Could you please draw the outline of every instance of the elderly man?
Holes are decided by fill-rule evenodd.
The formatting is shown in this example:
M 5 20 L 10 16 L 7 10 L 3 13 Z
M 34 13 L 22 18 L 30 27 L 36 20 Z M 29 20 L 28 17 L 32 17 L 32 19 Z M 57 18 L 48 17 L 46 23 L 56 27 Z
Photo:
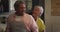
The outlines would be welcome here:
M 7 19 L 7 27 L 6 32 L 38 32 L 38 28 L 36 23 L 35 22 L 35 21 L 32 16 L 25 13 L 26 7 L 26 6 L 25 2 L 21 1 L 16 1 L 14 5 L 15 10 L 16 12 L 10 15 L 9 16 Z
M 44 23 L 40 17 L 38 16 L 41 16 L 43 12 L 43 7 L 41 6 L 36 5 L 35 7 L 34 5 L 34 8 L 32 12 L 32 15 L 36 21 L 37 24 L 39 29 L 39 32 L 44 32 L 45 31 L 45 27 Z

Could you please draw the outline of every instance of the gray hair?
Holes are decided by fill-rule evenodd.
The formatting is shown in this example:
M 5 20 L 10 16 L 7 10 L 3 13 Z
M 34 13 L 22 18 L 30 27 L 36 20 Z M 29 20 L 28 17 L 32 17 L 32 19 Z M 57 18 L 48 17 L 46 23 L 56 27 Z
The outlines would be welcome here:
M 42 15 L 44 10 L 42 6 L 36 6 L 33 8 L 40 8 L 41 9 L 41 13 L 40 16 Z

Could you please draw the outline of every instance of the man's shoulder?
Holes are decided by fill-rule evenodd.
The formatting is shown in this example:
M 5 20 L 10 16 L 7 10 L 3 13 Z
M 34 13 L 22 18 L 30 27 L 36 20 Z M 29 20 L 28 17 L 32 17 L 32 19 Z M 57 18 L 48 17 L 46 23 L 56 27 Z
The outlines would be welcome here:
M 25 13 L 25 16 L 30 17 L 32 17 L 32 15 L 28 15 L 30 14 Z
M 15 14 L 11 14 L 7 17 L 8 19 L 13 17 L 14 15 Z
M 33 20 L 33 19 L 32 15 L 26 14 L 24 15 L 31 20 Z

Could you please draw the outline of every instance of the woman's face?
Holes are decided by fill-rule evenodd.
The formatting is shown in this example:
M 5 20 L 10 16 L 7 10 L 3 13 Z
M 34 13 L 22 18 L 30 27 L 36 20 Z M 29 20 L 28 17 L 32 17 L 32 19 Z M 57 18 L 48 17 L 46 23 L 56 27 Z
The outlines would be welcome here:
M 37 19 L 38 16 L 39 18 L 40 12 L 40 8 L 35 7 L 32 14 L 35 19 Z

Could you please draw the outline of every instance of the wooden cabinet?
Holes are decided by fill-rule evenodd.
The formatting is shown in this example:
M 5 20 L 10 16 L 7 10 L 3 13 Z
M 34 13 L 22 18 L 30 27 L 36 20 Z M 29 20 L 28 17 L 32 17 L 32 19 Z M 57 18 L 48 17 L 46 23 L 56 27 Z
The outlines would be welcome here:
M 51 9 L 51 15 L 54 16 L 60 16 L 60 0 L 51 0 L 51 7 L 52 11 Z

